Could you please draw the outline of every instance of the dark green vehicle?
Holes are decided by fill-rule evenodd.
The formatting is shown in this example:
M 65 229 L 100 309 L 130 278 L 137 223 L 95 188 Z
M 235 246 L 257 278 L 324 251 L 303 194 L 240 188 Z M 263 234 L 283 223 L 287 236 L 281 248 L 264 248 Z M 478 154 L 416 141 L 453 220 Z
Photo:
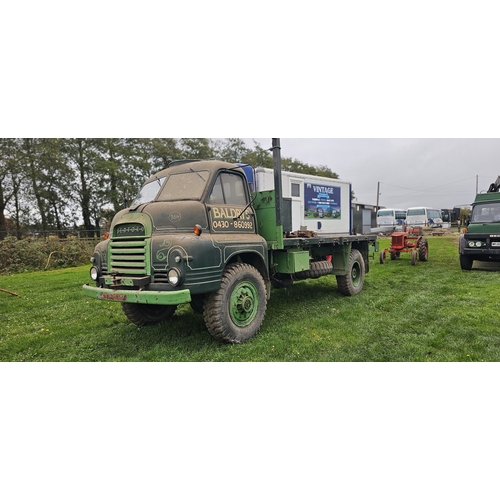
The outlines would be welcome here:
M 500 261 L 500 175 L 495 183 L 491 184 L 487 193 L 477 194 L 474 202 L 472 206 L 470 222 L 467 227 L 466 232 L 460 235 L 459 242 L 459 253 L 460 265 L 463 270 L 471 270 L 473 265 L 474 260 L 481 261 Z
M 145 325 L 168 320 L 175 312 L 178 305 L 190 303 L 195 313 L 203 314 L 207 328 L 213 337 L 226 342 L 240 343 L 254 336 L 262 325 L 272 286 L 286 286 L 297 280 L 315 278 L 329 274 L 336 274 L 339 291 L 346 295 L 354 295 L 362 291 L 365 275 L 369 268 L 369 255 L 375 253 L 376 235 L 320 234 L 309 230 L 293 231 L 292 200 L 282 196 L 279 138 L 273 140 L 275 175 L 275 190 L 259 191 L 252 167 L 216 161 L 190 161 L 172 162 L 169 167 L 148 179 L 132 206 L 116 214 L 111 225 L 109 239 L 99 243 L 95 248 L 90 275 L 95 284 L 83 286 L 84 295 L 101 300 L 119 301 L 128 319 L 137 325 Z M 343 213 L 344 218 L 351 217 L 350 206 Z

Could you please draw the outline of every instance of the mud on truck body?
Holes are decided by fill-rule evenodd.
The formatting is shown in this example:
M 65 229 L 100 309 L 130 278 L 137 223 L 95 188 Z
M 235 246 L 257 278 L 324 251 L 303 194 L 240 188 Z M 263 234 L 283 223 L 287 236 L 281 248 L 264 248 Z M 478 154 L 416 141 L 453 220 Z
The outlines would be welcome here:
M 351 213 L 351 184 L 332 179 L 281 172 L 279 140 L 273 142 L 275 170 L 253 168 L 247 165 L 232 164 L 219 161 L 188 161 L 174 162 L 166 169 L 150 177 L 143 186 L 138 197 L 131 206 L 117 213 L 111 224 L 109 238 L 95 247 L 90 274 L 94 283 L 83 287 L 84 295 L 100 300 L 121 302 L 124 313 L 132 323 L 140 326 L 168 320 L 179 305 L 190 303 L 195 313 L 203 314 L 207 330 L 218 340 L 233 343 L 240 343 L 254 336 L 262 326 L 272 286 L 285 286 L 298 280 L 314 278 L 330 274 L 336 275 L 339 291 L 345 295 L 354 295 L 362 290 L 365 274 L 369 269 L 369 255 L 375 253 L 376 235 L 350 235 Z M 283 189 L 291 196 L 282 197 Z

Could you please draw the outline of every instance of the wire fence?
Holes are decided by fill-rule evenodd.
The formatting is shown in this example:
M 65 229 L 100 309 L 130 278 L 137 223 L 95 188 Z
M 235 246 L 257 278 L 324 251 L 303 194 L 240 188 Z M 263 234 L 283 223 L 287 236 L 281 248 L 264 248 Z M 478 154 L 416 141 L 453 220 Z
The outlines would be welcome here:
M 46 239 L 58 239 L 63 240 L 67 239 L 98 240 L 103 239 L 107 231 L 101 230 L 67 229 L 61 230 L 50 230 L 28 229 L 23 229 L 18 231 L 10 229 L 6 231 L 0 231 L 0 241 L 8 237 L 12 237 L 20 240 L 25 239 L 41 240 Z

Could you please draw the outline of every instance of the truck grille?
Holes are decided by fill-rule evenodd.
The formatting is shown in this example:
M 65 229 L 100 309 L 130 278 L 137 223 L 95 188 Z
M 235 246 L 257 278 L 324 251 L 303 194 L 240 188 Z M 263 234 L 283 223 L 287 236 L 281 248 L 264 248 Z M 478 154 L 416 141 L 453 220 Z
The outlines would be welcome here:
M 124 275 L 149 275 L 149 271 L 147 262 L 148 240 L 142 239 L 121 239 L 119 240 L 114 240 L 110 242 L 110 249 L 109 272 Z

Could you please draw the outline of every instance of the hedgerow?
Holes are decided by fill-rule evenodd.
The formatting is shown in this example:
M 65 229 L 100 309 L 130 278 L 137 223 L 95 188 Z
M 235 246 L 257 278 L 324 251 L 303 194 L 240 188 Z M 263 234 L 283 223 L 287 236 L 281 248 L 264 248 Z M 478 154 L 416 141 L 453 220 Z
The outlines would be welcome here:
M 38 239 L 25 239 L 19 240 L 13 237 L 8 237 L 0 242 L 0 274 L 10 274 L 31 271 L 77 266 L 88 262 L 93 253 L 96 241 L 73 238 L 60 239 L 56 238 Z

